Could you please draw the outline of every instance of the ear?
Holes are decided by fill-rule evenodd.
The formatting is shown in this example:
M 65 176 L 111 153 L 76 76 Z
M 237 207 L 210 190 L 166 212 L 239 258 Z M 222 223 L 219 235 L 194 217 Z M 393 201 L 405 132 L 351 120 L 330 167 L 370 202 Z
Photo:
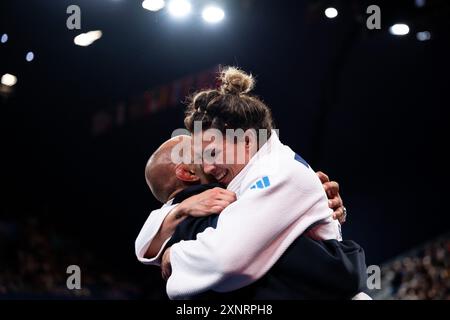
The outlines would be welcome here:
M 250 137 L 246 136 L 245 137 L 245 146 L 246 148 L 250 148 L 251 142 L 251 141 Z
M 178 180 L 186 182 L 196 182 L 200 180 L 200 178 L 196 176 L 194 170 L 188 165 L 182 163 L 175 166 L 175 173 Z
M 245 148 L 249 151 L 255 150 L 255 147 L 257 150 L 257 140 L 256 133 L 254 130 L 248 129 L 245 133 Z

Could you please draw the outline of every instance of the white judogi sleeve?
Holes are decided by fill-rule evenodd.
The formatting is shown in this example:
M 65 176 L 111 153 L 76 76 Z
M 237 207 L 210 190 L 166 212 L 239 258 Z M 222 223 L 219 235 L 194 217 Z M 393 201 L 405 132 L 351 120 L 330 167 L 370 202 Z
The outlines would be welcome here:
M 267 176 L 271 186 L 264 188 L 252 188 L 263 176 L 260 170 L 247 171 L 241 187 L 242 192 L 237 201 L 228 206 L 219 216 L 216 229 L 208 228 L 202 233 L 198 234 L 196 241 L 182 241 L 172 246 L 170 255 L 172 270 L 172 274 L 167 283 L 167 294 L 172 299 L 182 299 L 211 289 L 220 292 L 231 291 L 247 285 L 262 277 L 275 263 L 291 243 L 311 225 L 317 222 L 323 224 L 322 236 L 328 233 L 327 237 L 339 239 L 338 229 L 330 216 L 332 212 L 328 207 L 328 201 L 321 183 L 313 170 L 293 161 L 282 161 L 281 168 L 275 174 Z
M 144 264 L 155 265 L 160 266 L 161 255 L 164 250 L 165 246 L 170 239 L 165 240 L 158 253 L 155 257 L 149 258 L 144 258 L 145 254 L 153 239 L 159 230 L 163 222 L 167 215 L 177 205 L 172 205 L 169 203 L 163 206 L 162 208 L 152 211 L 149 216 L 142 228 L 135 242 L 135 252 L 138 260 Z

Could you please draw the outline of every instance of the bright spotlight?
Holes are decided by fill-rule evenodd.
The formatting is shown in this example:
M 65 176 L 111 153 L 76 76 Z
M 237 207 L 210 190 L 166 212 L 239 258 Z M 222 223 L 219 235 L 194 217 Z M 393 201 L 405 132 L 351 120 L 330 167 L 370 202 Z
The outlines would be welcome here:
M 417 40 L 422 41 L 426 41 L 431 39 L 431 33 L 428 31 L 422 31 L 424 32 L 419 32 L 416 34 Z
M 31 62 L 34 58 L 34 53 L 30 51 L 30 53 L 29 51 L 26 55 L 26 60 L 27 62 Z
M 0 38 L 1 43 L 6 43 L 8 40 L 8 33 L 7 35 L 6 33 L 2 35 L 1 40 Z
M 164 8 L 165 4 L 165 1 L 163 0 L 144 0 L 142 3 L 142 7 L 145 9 L 155 12 L 160 10 Z
M 409 33 L 409 29 L 408 25 L 404 24 L 395 24 L 389 28 L 390 33 L 393 35 L 398 35 L 400 36 L 405 35 Z
M 79 35 L 74 38 L 74 42 L 76 45 L 83 46 L 88 46 L 94 42 L 102 37 L 102 31 L 98 30 L 94 31 L 92 31 L 85 33 L 83 33 Z
M 334 7 L 330 7 L 326 9 L 325 12 L 326 17 L 331 19 L 336 17 L 338 14 L 338 13 L 337 9 L 333 8 Z
M 215 23 L 219 22 L 224 19 L 225 14 L 223 10 L 221 8 L 217 7 L 207 7 L 203 10 L 202 15 L 203 19 L 207 22 L 211 23 Z
M 168 9 L 171 14 L 176 17 L 182 17 L 188 15 L 191 11 L 191 4 L 189 1 L 185 0 L 172 0 L 168 5 Z
M 17 83 L 17 77 L 11 74 L 7 73 L 1 77 L 1 83 L 6 86 L 12 87 L 13 86 Z

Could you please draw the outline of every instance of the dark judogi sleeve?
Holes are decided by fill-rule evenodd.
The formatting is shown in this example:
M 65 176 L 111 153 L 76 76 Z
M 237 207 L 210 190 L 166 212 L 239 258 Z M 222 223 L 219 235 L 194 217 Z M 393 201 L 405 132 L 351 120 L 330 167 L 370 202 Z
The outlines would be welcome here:
M 182 240 L 195 240 L 198 233 L 203 232 L 206 228 L 211 227 L 215 228 L 217 224 L 218 215 L 212 215 L 205 217 L 188 217 L 177 226 L 175 231 L 171 238 L 165 247 L 169 247 L 174 244 Z
M 315 240 L 303 235 L 296 239 L 266 275 L 254 284 L 254 299 L 262 300 L 267 299 L 300 299 L 319 300 L 330 299 L 334 300 L 345 299 L 350 299 L 359 292 L 366 291 L 367 276 L 364 250 L 356 242 L 348 240 L 340 242 L 336 240 Z

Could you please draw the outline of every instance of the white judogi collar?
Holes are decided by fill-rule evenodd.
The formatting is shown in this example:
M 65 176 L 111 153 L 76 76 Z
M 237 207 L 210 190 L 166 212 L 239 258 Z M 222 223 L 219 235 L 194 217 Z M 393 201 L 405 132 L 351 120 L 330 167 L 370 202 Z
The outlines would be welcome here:
M 231 191 L 236 193 L 237 197 L 239 197 L 241 190 L 241 185 L 246 177 L 248 172 L 255 164 L 258 160 L 272 152 L 277 146 L 282 145 L 275 130 L 272 130 L 270 138 L 266 142 L 249 161 L 245 167 L 238 173 L 228 185 L 227 190 Z

